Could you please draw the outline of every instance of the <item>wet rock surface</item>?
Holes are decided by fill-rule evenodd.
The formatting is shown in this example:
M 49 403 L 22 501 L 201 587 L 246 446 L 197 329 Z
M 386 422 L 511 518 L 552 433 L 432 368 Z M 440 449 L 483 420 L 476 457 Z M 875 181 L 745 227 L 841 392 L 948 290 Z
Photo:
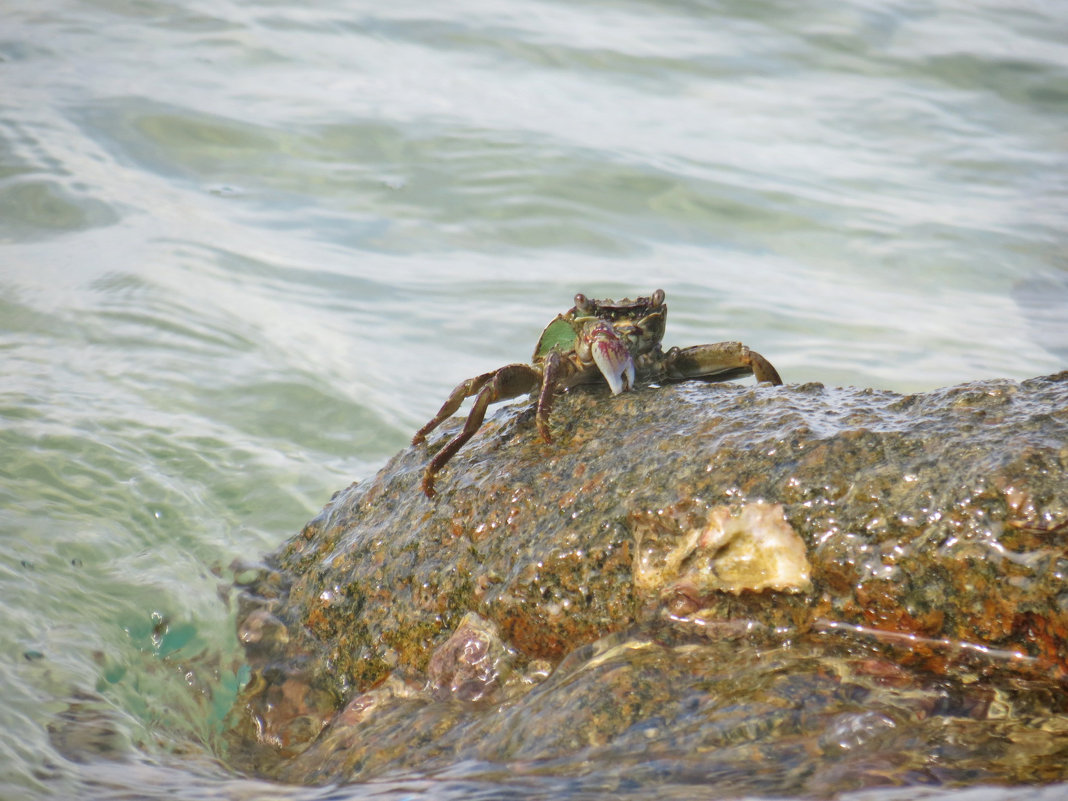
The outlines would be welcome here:
M 373 480 L 346 489 L 245 583 L 237 628 L 254 675 L 233 712 L 229 759 L 244 770 L 297 782 L 360 780 L 398 771 L 432 771 L 462 762 L 485 769 L 602 777 L 597 781 L 713 784 L 721 794 L 830 794 L 871 786 L 1065 781 L 1068 766 L 1068 373 L 1021 382 L 984 381 L 911 396 L 873 390 L 688 383 L 609 396 L 606 389 L 579 390 L 558 399 L 551 423 L 553 444 L 538 439 L 529 402 L 503 407 L 441 472 L 433 501 L 418 492 L 422 468 L 461 424 L 453 419 L 426 445 L 400 452 Z

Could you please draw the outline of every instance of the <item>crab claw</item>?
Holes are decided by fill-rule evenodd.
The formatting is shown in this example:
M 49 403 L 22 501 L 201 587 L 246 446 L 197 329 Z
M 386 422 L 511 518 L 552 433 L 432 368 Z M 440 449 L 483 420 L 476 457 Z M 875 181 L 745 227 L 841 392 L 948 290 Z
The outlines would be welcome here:
M 584 334 L 593 359 L 609 385 L 613 394 L 618 394 L 626 389 L 633 388 L 635 379 L 635 365 L 630 353 L 611 325 L 603 321 L 599 321 L 589 327 Z M 625 385 L 623 379 L 624 375 L 626 379 Z

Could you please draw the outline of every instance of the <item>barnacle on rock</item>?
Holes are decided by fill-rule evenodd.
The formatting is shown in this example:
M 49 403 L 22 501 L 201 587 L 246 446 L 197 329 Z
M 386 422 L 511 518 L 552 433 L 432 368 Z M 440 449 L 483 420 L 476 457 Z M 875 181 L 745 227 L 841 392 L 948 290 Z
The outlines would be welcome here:
M 811 569 L 804 542 L 785 518 L 782 505 L 754 502 L 739 507 L 719 506 L 710 511 L 703 525 L 691 527 L 680 537 L 647 538 L 643 526 L 635 531 L 634 583 L 639 593 L 668 595 L 681 591 L 698 596 L 717 591 L 732 592 L 772 590 L 790 592 L 804 592 L 811 588 Z

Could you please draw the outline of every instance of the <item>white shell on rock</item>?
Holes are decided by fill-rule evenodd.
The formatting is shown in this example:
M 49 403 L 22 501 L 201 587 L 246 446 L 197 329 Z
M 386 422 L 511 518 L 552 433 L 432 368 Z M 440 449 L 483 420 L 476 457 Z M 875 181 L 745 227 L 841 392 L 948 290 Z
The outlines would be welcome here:
M 754 502 L 739 507 L 721 506 L 711 509 L 704 526 L 692 528 L 667 551 L 642 547 L 642 535 L 638 532 L 634 565 L 634 582 L 639 591 L 648 593 L 683 587 L 700 594 L 716 591 L 732 592 L 772 590 L 787 592 L 803 592 L 811 589 L 811 570 L 805 543 L 787 521 L 781 504 Z

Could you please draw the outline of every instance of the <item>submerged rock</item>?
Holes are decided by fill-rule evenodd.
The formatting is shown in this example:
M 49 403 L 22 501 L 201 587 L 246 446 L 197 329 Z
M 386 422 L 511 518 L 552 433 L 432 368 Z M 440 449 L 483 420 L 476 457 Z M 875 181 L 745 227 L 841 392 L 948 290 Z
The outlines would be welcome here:
M 880 784 L 1058 781 L 1068 779 L 1068 583 L 1068 373 L 1021 382 L 984 381 L 917 395 L 808 385 L 781 387 L 691 383 L 642 389 L 615 397 L 595 388 L 559 397 L 553 414 L 551 446 L 537 438 L 529 402 L 499 410 L 439 476 L 433 501 L 418 492 L 422 467 L 461 424 L 452 420 L 431 443 L 398 454 L 372 481 L 346 488 L 245 587 L 238 625 L 254 675 L 234 711 L 230 758 L 242 768 L 294 781 L 335 781 L 474 760 L 511 769 L 548 759 L 559 774 L 623 771 L 633 779 L 713 782 L 725 793 L 829 793 Z

